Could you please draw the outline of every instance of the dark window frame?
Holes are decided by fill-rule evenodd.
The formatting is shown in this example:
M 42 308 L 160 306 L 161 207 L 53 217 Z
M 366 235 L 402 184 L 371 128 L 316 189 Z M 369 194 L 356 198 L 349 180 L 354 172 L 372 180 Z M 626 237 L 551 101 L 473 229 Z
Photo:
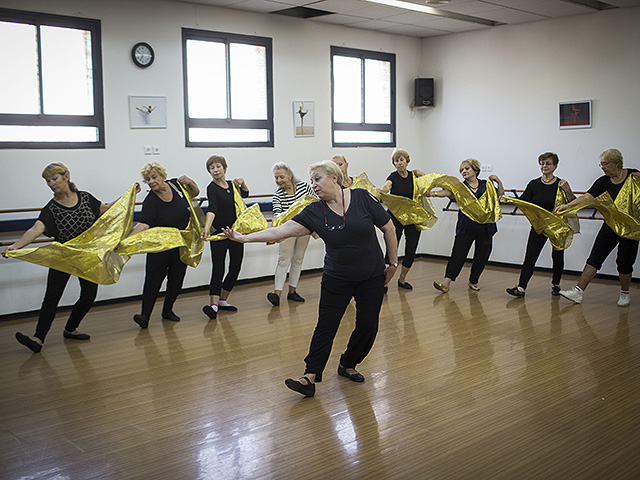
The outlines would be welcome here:
M 274 134 L 274 120 L 272 38 L 186 28 L 182 28 L 184 108 L 185 128 L 185 147 L 205 148 L 220 147 L 274 147 L 275 143 Z M 222 119 L 197 119 L 189 117 L 188 108 L 187 40 L 195 40 L 210 41 L 225 44 L 227 53 L 226 57 L 227 95 L 228 117 L 231 112 L 230 104 L 232 92 L 230 90 L 231 86 L 229 64 L 229 44 L 234 43 L 263 46 L 266 50 L 266 70 L 267 120 L 239 120 L 230 118 Z M 261 130 L 268 130 L 269 134 L 268 140 L 264 142 L 193 142 L 189 140 L 189 128 L 241 128 Z
M 332 115 L 331 122 L 332 146 L 341 148 L 358 147 L 380 147 L 387 148 L 396 146 L 396 55 L 391 53 L 378 52 L 351 48 L 348 47 L 330 46 L 331 72 L 331 99 Z M 361 68 L 361 124 L 351 123 L 337 122 L 333 119 L 335 110 L 334 105 L 334 56 L 354 57 L 360 59 L 362 63 Z M 385 124 L 365 123 L 365 91 L 364 60 L 367 59 L 379 60 L 390 62 L 390 124 Z M 382 131 L 391 133 L 391 141 L 383 143 L 367 143 L 359 142 L 341 143 L 335 141 L 335 131 L 345 130 L 369 132 L 372 131 Z
M 105 139 L 104 104 L 101 38 L 101 21 L 96 19 L 49 14 L 0 8 L 0 20 L 15 23 L 27 23 L 38 27 L 42 25 L 81 29 L 91 31 L 91 38 L 93 81 L 93 97 L 94 111 L 93 115 L 54 115 L 42 113 L 43 104 L 42 99 L 42 82 L 39 80 L 40 96 L 40 114 L 10 114 L 0 113 L 0 125 L 43 126 L 89 126 L 97 128 L 99 138 L 94 142 L 28 142 L 18 141 L 4 142 L 0 141 L 0 149 L 104 149 L 106 144 Z M 42 62 L 38 58 L 38 76 L 42 79 Z M 40 36 L 38 33 L 37 38 L 39 57 L 42 50 Z

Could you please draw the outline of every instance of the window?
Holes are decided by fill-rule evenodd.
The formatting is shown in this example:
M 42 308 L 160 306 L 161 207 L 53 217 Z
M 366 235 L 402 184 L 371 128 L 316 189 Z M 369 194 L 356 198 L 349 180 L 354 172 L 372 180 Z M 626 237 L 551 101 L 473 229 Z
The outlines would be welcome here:
M 392 147 L 396 145 L 395 124 L 396 113 L 395 88 L 395 54 L 367 51 L 331 46 L 332 85 L 332 131 L 334 147 L 369 146 Z
M 101 45 L 101 29 L 99 20 L 0 9 L 0 63 L 3 67 L 3 72 L 0 76 L 0 148 L 105 148 L 104 132 Z
M 274 147 L 272 72 L 272 42 L 269 38 L 187 29 L 183 29 L 183 65 L 185 100 L 185 130 L 187 147 Z

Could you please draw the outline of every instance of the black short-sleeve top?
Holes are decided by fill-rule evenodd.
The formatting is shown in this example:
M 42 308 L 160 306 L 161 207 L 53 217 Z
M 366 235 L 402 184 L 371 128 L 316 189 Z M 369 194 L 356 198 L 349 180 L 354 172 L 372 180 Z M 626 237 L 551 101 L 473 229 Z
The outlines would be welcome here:
M 529 182 L 519 199 L 536 205 L 549 211 L 554 211 L 556 197 L 560 179 L 556 178 L 554 182 L 550 184 L 546 184 L 542 182 L 542 176 Z
M 159 198 L 154 191 L 150 191 L 143 202 L 141 219 L 140 221 L 152 227 L 174 227 L 182 230 L 187 227 L 191 213 L 189 201 L 185 197 L 182 191 L 178 185 L 177 179 L 166 180 L 173 194 L 173 196 L 170 202 L 166 202 Z
M 236 214 L 233 188 L 233 182 L 227 179 L 228 188 L 221 187 L 212 181 L 207 188 L 208 206 L 207 213 L 212 212 L 215 216 L 212 226 L 216 232 L 221 230 L 224 227 L 231 227 L 237 218 Z M 239 189 L 242 198 L 247 198 L 250 192 Z
M 77 192 L 78 200 L 77 204 L 71 207 L 67 207 L 51 199 L 42 210 L 38 218 L 45 226 L 45 235 L 53 238 L 60 243 L 64 243 L 76 237 L 90 228 L 100 215 L 100 210 L 101 202 L 88 192 L 82 191 Z
M 376 233 L 375 227 L 382 227 L 389 222 L 390 217 L 380 203 L 365 190 L 357 188 L 351 190 L 351 202 L 344 216 L 335 213 L 322 201 L 316 202 L 309 205 L 300 213 L 293 218 L 295 222 L 316 233 L 325 243 L 324 274 L 346 281 L 362 281 L 384 273 L 384 259 Z M 327 229 L 326 225 L 337 227 L 331 231 Z M 345 223 L 343 229 L 337 228 Z M 325 226 L 325 210 L 327 221 Z
M 609 177 L 605 175 L 598 178 L 589 189 L 587 192 L 595 198 L 605 192 L 609 192 L 613 200 L 615 200 L 626 180 L 631 173 L 638 172 L 638 170 L 633 168 L 627 168 L 627 176 L 624 181 L 618 184 L 614 184 Z
M 493 236 L 497 231 L 497 227 L 496 223 L 491 223 L 483 224 L 476 222 L 467 216 L 461 211 L 458 212 L 458 220 L 456 226 L 456 235 L 468 233 L 470 234 L 479 232 L 485 230 L 488 236 Z M 487 180 L 478 179 L 478 189 L 474 192 L 470 187 L 466 180 L 463 182 L 476 197 L 476 198 L 480 198 L 486 191 Z
M 392 173 L 387 177 L 387 181 L 391 181 L 392 185 L 390 191 L 391 194 L 408 198 L 413 199 L 414 192 L 413 173 L 412 171 L 408 171 L 408 175 L 404 179 L 397 171 Z

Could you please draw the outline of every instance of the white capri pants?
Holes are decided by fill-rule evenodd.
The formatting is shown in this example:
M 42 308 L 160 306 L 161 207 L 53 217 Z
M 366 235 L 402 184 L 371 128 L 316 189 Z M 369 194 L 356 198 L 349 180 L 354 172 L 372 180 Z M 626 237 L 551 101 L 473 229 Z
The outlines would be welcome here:
M 295 288 L 300 277 L 304 256 L 309 242 L 310 236 L 305 234 L 305 236 L 293 238 L 288 238 L 279 243 L 279 257 L 275 274 L 275 290 L 281 291 L 283 289 L 289 266 L 291 266 L 289 273 L 289 286 Z

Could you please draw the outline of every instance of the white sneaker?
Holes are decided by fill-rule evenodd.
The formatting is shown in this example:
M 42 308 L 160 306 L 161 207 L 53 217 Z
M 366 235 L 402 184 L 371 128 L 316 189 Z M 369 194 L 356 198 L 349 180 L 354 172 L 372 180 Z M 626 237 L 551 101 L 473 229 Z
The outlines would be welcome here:
M 630 302 L 630 293 L 625 293 L 621 292 L 618 300 L 617 305 L 620 307 L 624 307 L 629 306 Z
M 570 290 L 562 291 L 562 290 L 559 292 L 561 296 L 575 303 L 580 304 L 582 301 L 583 297 L 582 293 L 580 293 L 574 286 L 574 289 Z

